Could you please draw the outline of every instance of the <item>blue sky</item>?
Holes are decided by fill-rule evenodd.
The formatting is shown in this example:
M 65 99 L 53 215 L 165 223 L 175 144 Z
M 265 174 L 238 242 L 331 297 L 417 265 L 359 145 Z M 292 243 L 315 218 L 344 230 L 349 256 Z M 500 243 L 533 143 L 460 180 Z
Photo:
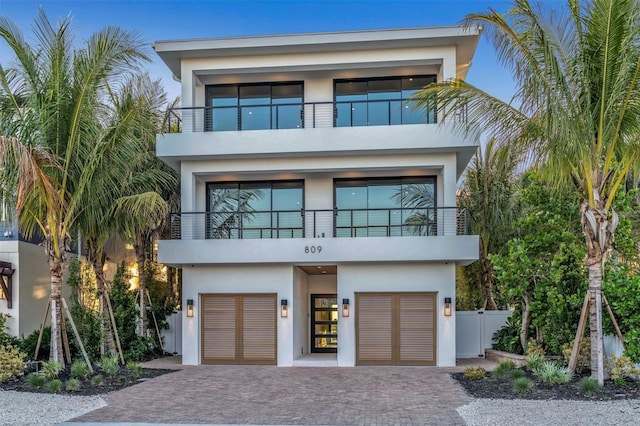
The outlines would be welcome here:
M 0 0 L 0 14 L 13 20 L 23 31 L 27 39 L 31 39 L 32 25 L 39 6 L 43 7 L 52 23 L 70 14 L 74 17 L 74 26 L 79 42 L 104 26 L 117 25 L 130 30 L 137 30 L 149 45 L 149 51 L 154 62 L 148 65 L 151 75 L 162 79 L 169 96 L 174 97 L 179 94 L 179 83 L 172 80 L 170 73 L 151 49 L 151 44 L 157 40 L 274 34 L 449 25 L 456 25 L 468 13 L 486 11 L 489 6 L 503 12 L 508 4 L 503 0 L 199 0 L 65 0 Z M 497 63 L 492 47 L 484 38 L 478 47 L 467 80 L 494 95 L 508 101 L 514 90 L 509 73 Z M 10 59 L 10 52 L 4 44 L 0 44 L 0 63 L 4 64 Z M 547 0 L 546 3 L 559 3 L 561 0 Z

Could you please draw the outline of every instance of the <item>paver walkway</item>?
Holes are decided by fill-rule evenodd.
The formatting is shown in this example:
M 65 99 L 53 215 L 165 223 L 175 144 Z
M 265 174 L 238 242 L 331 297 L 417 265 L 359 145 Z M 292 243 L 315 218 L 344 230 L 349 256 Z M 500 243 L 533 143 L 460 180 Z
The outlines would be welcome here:
M 464 425 L 455 408 L 470 403 L 470 399 L 449 376 L 446 369 L 423 367 L 292 368 L 268 366 L 199 366 L 184 369 L 105 396 L 108 406 L 76 418 L 73 422 L 114 422 L 236 424 L 363 425 Z

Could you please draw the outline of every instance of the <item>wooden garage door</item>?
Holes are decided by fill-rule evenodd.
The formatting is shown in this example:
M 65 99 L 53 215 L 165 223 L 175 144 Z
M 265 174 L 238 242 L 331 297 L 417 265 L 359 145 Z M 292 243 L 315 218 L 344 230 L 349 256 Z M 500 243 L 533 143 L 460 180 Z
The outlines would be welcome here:
M 436 322 L 435 307 L 436 297 L 435 293 L 356 293 L 356 364 L 361 365 L 436 365 Z
M 206 364 L 277 364 L 276 303 L 276 294 L 243 294 L 239 295 L 219 294 L 201 295 L 202 304 L 201 331 L 202 362 Z

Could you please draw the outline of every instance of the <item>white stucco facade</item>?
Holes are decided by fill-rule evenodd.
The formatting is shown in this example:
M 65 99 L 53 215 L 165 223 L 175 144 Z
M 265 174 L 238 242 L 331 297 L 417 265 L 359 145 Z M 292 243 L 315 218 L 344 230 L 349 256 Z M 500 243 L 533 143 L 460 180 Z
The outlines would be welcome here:
M 173 112 L 180 131 L 157 136 L 157 155 L 181 174 L 181 212 L 172 216 L 171 239 L 158 241 L 158 262 L 182 268 L 183 306 L 193 300 L 193 317 L 182 317 L 183 364 L 202 364 L 204 349 L 216 343 L 208 334 L 215 314 L 202 308 L 203 295 L 232 295 L 243 301 L 243 295 L 267 294 L 275 297 L 278 306 L 287 303 L 288 316 L 275 315 L 275 364 L 288 367 L 317 350 L 314 341 L 314 295 L 330 295 L 338 306 L 348 300 L 351 313 L 333 319 L 338 332 L 334 358 L 338 366 L 350 367 L 358 364 L 357 348 L 368 343 L 359 338 L 355 302 L 359 294 L 428 294 L 436 302 L 428 315 L 435 342 L 435 358 L 430 365 L 455 366 L 455 315 L 444 316 L 444 298 L 455 300 L 455 264 L 471 264 L 478 256 L 478 236 L 465 235 L 464 214 L 456 206 L 456 183 L 477 147 L 477 141 L 457 133 L 454 122 L 436 123 L 437 115 L 421 124 L 364 124 L 344 126 L 337 123 L 336 82 L 398 81 L 427 76 L 438 81 L 465 76 L 481 31 L 477 28 L 445 27 L 336 33 L 156 42 L 156 51 L 182 83 L 182 108 Z M 338 229 L 337 187 L 344 181 L 366 185 L 387 180 L 429 182 L 433 190 L 430 231 L 412 235 L 392 223 L 392 215 L 403 214 L 402 207 L 383 210 L 389 217 L 385 236 L 375 236 L 370 224 L 354 228 L 352 216 L 348 237 Z M 267 237 L 241 237 L 242 229 L 234 224 L 225 239 L 212 235 L 211 188 L 221 185 L 262 184 L 293 182 L 301 189 L 300 224 L 287 237 L 271 222 Z M 239 124 L 244 107 L 217 107 L 211 89 L 229 87 L 236 90 L 293 82 L 302 86 L 298 128 L 270 128 L 216 131 L 210 121 L 218 114 L 237 110 Z M 351 108 L 375 105 L 361 102 Z M 364 210 L 368 216 L 380 209 Z M 235 330 L 243 327 L 241 319 Z

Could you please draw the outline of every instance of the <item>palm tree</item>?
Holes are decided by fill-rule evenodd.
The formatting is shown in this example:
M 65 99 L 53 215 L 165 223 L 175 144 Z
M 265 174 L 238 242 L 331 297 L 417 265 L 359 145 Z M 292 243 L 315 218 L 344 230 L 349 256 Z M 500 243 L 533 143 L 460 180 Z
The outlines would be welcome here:
M 636 0 L 594 0 L 587 2 L 567 0 L 567 8 L 546 13 L 543 3 L 532 4 L 529 0 L 513 0 L 509 11 L 503 15 L 490 8 L 487 12 L 467 16 L 466 23 L 484 26 L 486 34 L 493 42 L 501 62 L 512 70 L 517 87 L 514 105 L 503 102 L 471 85 L 454 79 L 429 86 L 417 94 L 418 104 L 424 107 L 437 98 L 439 113 L 443 122 L 461 108 L 466 110 L 467 121 L 461 128 L 468 132 L 482 132 L 521 142 L 534 153 L 539 161 L 547 163 L 550 181 L 560 188 L 572 187 L 580 197 L 581 220 L 587 251 L 584 261 L 589 277 L 591 352 L 591 372 L 603 384 L 602 288 L 603 264 L 612 245 L 618 218 L 611 206 L 630 169 L 640 159 L 640 84 L 640 7 Z
M 493 284 L 494 278 L 493 267 L 489 257 L 489 253 L 496 253 L 503 249 L 511 233 L 511 225 L 517 214 L 516 202 L 517 185 L 515 181 L 517 170 L 521 157 L 518 150 L 508 144 L 499 144 L 495 139 L 491 139 L 487 144 L 484 149 L 480 148 L 472 160 L 471 165 L 467 168 L 464 183 L 459 195 L 461 205 L 465 207 L 470 216 L 470 230 L 479 236 L 480 242 L 480 250 L 479 263 L 482 287 L 485 299 L 484 308 L 490 310 L 498 309 L 493 294 Z
M 129 128 L 133 138 L 147 142 L 133 146 L 122 144 L 108 154 L 117 158 L 125 158 L 127 163 L 126 169 L 113 168 L 108 160 L 95 173 L 92 194 L 87 193 L 83 203 L 84 208 L 79 215 L 77 226 L 82 237 L 87 261 L 93 266 L 99 296 L 104 334 L 104 341 L 108 351 L 115 352 L 111 323 L 107 308 L 107 285 L 103 270 L 105 259 L 104 247 L 108 239 L 120 231 L 114 207 L 121 197 L 131 198 L 138 203 L 157 203 L 156 198 L 147 193 L 166 188 L 174 188 L 178 181 L 176 173 L 169 169 L 157 160 L 155 153 L 155 132 L 159 130 L 159 123 L 162 117 L 161 108 L 165 102 L 166 96 L 158 81 L 153 82 L 146 73 L 133 76 L 124 82 L 119 89 L 108 92 L 117 117 L 137 116 Z
M 135 130 L 134 135 L 142 144 L 142 149 L 133 156 L 127 170 L 125 183 L 119 192 L 120 198 L 115 200 L 109 212 L 116 231 L 124 240 L 133 243 L 136 255 L 136 261 L 139 273 L 138 280 L 140 319 L 139 336 L 146 336 L 147 326 L 147 319 L 145 267 L 153 241 L 157 240 L 166 225 L 169 211 L 179 205 L 179 175 L 155 156 L 156 134 L 164 128 L 166 115 L 163 110 L 166 104 L 166 93 L 158 80 L 153 80 L 146 74 L 142 74 L 127 82 L 114 103 L 125 116 L 132 106 L 143 114 L 145 118 Z
M 0 127 L 7 137 L 0 139 L 0 173 L 3 195 L 14 197 L 16 214 L 21 232 L 30 237 L 37 229 L 44 238 L 51 277 L 51 358 L 63 363 L 61 329 L 61 293 L 67 246 L 88 195 L 101 196 L 94 191 L 95 174 L 108 160 L 110 167 L 127 170 L 127 159 L 110 154 L 113 150 L 124 143 L 134 147 L 139 142 L 131 136 L 129 127 L 136 119 L 135 114 L 122 118 L 115 115 L 107 93 L 114 82 L 132 73 L 142 61 L 147 60 L 138 34 L 115 27 L 108 27 L 90 36 L 84 45 L 77 47 L 72 37 L 71 18 L 62 19 L 54 28 L 41 8 L 35 22 L 34 31 L 37 42 L 34 46 L 29 45 L 16 25 L 6 18 L 0 16 L 0 38 L 8 44 L 17 59 L 9 69 L 5 63 L 0 66 Z

